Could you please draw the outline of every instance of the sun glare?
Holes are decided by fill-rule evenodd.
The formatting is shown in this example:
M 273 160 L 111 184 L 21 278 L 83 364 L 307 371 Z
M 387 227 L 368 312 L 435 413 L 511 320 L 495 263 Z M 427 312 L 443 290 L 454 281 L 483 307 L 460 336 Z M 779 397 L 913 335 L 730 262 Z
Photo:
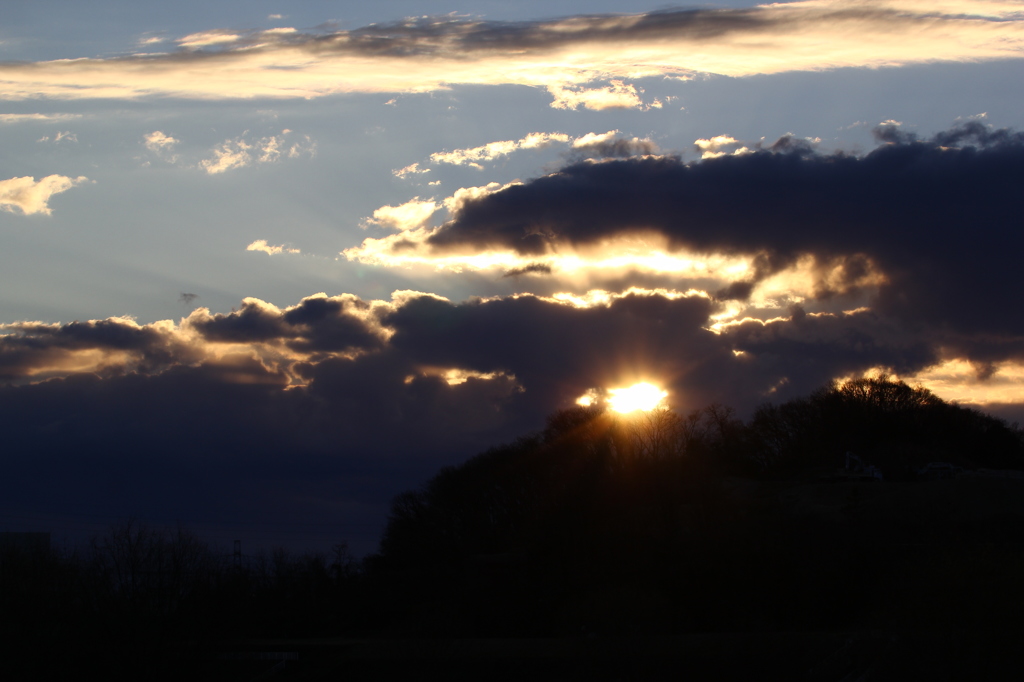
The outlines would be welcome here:
M 646 411 L 656 408 L 669 393 L 649 383 L 644 382 L 625 388 L 609 389 L 610 396 L 608 400 L 610 407 L 614 410 L 621 413 L 628 413 L 636 411 Z

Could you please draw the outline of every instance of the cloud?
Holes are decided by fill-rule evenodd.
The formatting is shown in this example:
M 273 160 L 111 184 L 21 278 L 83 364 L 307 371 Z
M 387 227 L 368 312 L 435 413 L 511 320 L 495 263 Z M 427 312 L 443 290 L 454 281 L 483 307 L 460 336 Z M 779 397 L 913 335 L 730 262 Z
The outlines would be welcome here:
M 199 162 L 199 166 L 209 174 L 218 174 L 252 165 L 276 162 L 282 158 L 297 158 L 304 155 L 311 157 L 315 155 L 316 146 L 308 136 L 289 144 L 286 138 L 292 131 L 286 130 L 279 135 L 273 135 L 255 139 L 248 138 L 244 135 L 234 139 L 229 139 L 211 151 L 212 156 Z
M 77 135 L 69 131 L 58 131 L 53 137 L 52 139 L 55 144 L 63 142 L 78 142 Z M 49 136 L 44 136 L 36 142 L 49 142 L 52 138 Z
M 621 138 L 617 129 L 602 134 L 590 133 L 575 138 L 563 133 L 533 132 L 518 140 L 495 141 L 479 146 L 432 153 L 428 162 L 436 164 L 464 165 L 479 170 L 484 170 L 483 163 L 507 156 L 522 150 L 542 149 L 555 144 L 570 145 L 572 157 L 576 159 L 622 157 L 653 154 L 658 153 L 658 147 L 652 140 L 645 138 Z M 400 178 L 429 172 L 430 168 L 421 168 L 420 163 L 416 162 L 400 169 L 393 170 L 392 174 Z
M 423 174 L 431 171 L 429 168 L 420 168 L 418 161 L 400 169 L 393 170 L 392 174 L 397 177 L 403 179 L 410 175 Z
M 504 277 L 518 277 L 524 275 L 549 275 L 553 272 L 550 265 L 542 263 L 531 263 L 520 267 L 513 268 L 501 275 Z
M 694 146 L 701 154 L 702 159 L 713 158 L 730 154 L 737 155 L 750 153 L 750 149 L 729 135 L 719 135 L 714 137 L 705 139 L 698 139 L 694 141 Z
M 193 49 L 212 46 L 233 44 L 238 42 L 243 38 L 241 34 L 225 30 L 210 30 L 191 34 L 175 41 L 182 47 L 188 49 Z
M 29 113 L 25 114 L 0 114 L 0 123 L 46 122 L 50 122 L 63 121 L 81 118 L 82 114 L 61 113 L 57 114 Z
M 103 374 L 133 371 L 159 372 L 178 362 L 190 362 L 196 358 L 188 349 L 187 340 L 175 338 L 172 327 L 167 322 L 141 326 L 129 318 L 110 318 L 61 325 L 38 322 L 22 322 L 0 325 L 0 381 L 37 380 L 55 376 L 64 376 L 82 371 Z
M 1014 256 L 1024 245 L 1016 229 L 1015 185 L 1024 179 L 1024 135 L 971 122 L 924 140 L 896 136 L 884 125 L 878 134 L 888 142 L 865 156 L 817 154 L 805 143 L 788 138 L 753 153 L 688 163 L 670 157 L 649 157 L 573 165 L 529 182 L 514 185 L 462 202 L 449 220 L 426 235 L 415 249 L 393 250 L 393 256 L 443 260 L 458 255 L 466 261 L 487 254 L 494 262 L 503 253 L 502 267 L 519 267 L 524 262 L 553 262 L 589 251 L 602 259 L 612 241 L 621 245 L 633 239 L 670 254 L 717 254 L 748 259 L 732 281 L 754 287 L 786 272 L 803 271 L 815 277 L 802 294 L 821 299 L 867 287 L 878 287 L 876 305 L 890 314 L 968 329 L 1024 331 L 1024 321 L 1005 314 L 1024 293 L 1024 285 L 1008 276 L 991 288 L 991 274 L 1014 272 Z M 356 249 L 345 253 L 356 260 L 372 254 Z M 387 254 L 378 250 L 375 255 L 385 262 Z
M 420 200 L 418 196 L 400 206 L 385 206 L 375 210 L 372 217 L 365 221 L 364 227 L 372 225 L 389 229 L 405 231 L 417 229 L 425 225 L 441 206 L 431 200 Z
M 50 197 L 89 181 L 84 175 L 75 178 L 59 175 L 51 175 L 41 178 L 38 182 L 32 177 L 17 177 L 4 180 L 0 180 L 0 209 L 9 212 L 19 212 L 25 215 L 36 214 L 51 215 L 51 209 L 48 204 Z
M 590 133 L 573 140 L 572 147 L 572 157 L 577 159 L 584 158 L 624 158 L 636 156 L 654 155 L 659 152 L 658 145 L 648 138 L 639 138 L 635 137 L 628 139 L 619 137 L 619 130 L 613 130 L 602 134 Z
M 734 9 L 669 10 L 635 15 L 584 15 L 546 21 L 498 22 L 452 17 L 426 17 L 344 31 L 305 33 L 286 28 L 257 31 L 207 30 L 178 39 L 179 53 L 74 59 L 0 65 L 0 97 L 10 100 L 45 97 L 63 99 L 169 96 L 203 99 L 257 98 L 309 98 L 349 92 L 378 93 L 428 92 L 460 84 L 515 84 L 548 89 L 557 108 L 645 107 L 637 88 L 626 81 L 649 77 L 687 78 L 705 72 L 737 77 L 785 72 L 860 67 L 897 66 L 943 60 L 965 62 L 992 59 L 1019 59 L 1024 53 L 1024 24 L 1017 1 L 923 3 L 919 0 L 840 1 L 809 0 Z
M 595 110 L 602 110 L 618 108 L 638 108 L 643 106 L 636 87 L 619 80 L 612 80 L 609 86 L 594 88 L 590 88 L 575 86 L 549 85 L 548 89 L 553 98 L 552 107 L 558 109 L 567 109 L 574 110 L 580 107 Z
M 144 136 L 144 142 L 146 147 L 151 151 L 159 153 L 168 151 L 176 145 L 180 143 L 180 141 L 171 136 L 167 135 L 161 131 L 154 131 Z
M 0 326 L 0 381 L 24 388 L 88 373 L 106 378 L 178 376 L 196 370 L 211 381 L 234 384 L 260 384 L 274 388 L 266 400 L 298 402 L 318 395 L 344 430 L 359 427 L 375 434 L 403 421 L 402 410 L 431 411 L 435 406 L 408 404 L 398 412 L 390 411 L 438 377 L 448 386 L 489 383 L 507 402 L 487 423 L 521 426 L 575 400 L 590 388 L 619 386 L 641 380 L 655 380 L 670 391 L 672 404 L 688 409 L 718 399 L 749 410 L 762 400 L 802 394 L 834 378 L 885 367 L 906 377 L 921 376 L 938 383 L 971 359 L 949 355 L 944 336 L 868 308 L 840 313 L 808 312 L 795 306 L 786 315 L 767 320 L 736 320 L 715 331 L 709 328 L 722 305 L 701 291 L 649 290 L 635 287 L 621 292 L 601 291 L 545 297 L 525 294 L 457 302 L 421 292 L 395 292 L 390 301 L 364 300 L 352 295 L 313 295 L 285 309 L 255 298 L 244 299 L 237 310 L 218 314 L 201 307 L 176 324 L 170 321 L 141 325 L 125 317 L 61 325 L 27 322 Z M 1002 399 L 1024 373 L 1024 355 L 998 362 L 992 372 L 972 374 L 974 384 L 995 379 Z M 370 401 L 354 415 L 336 411 L 356 395 Z M 478 427 L 468 422 L 459 427 L 463 434 Z M 407 446 L 414 448 L 417 437 L 409 433 Z
M 271 256 L 283 253 L 295 254 L 300 253 L 300 249 L 294 248 L 290 248 L 280 245 L 269 245 L 265 239 L 258 239 L 247 245 L 246 250 L 264 252 Z
M 439 152 L 431 155 L 430 162 L 437 164 L 466 165 L 478 169 L 483 169 L 479 161 L 490 161 L 500 157 L 506 156 L 523 149 L 533 149 L 544 148 L 555 142 L 566 143 L 571 139 L 568 135 L 560 133 L 543 133 L 539 132 L 530 134 L 519 140 L 508 140 L 492 142 L 478 147 L 459 149 L 448 152 Z

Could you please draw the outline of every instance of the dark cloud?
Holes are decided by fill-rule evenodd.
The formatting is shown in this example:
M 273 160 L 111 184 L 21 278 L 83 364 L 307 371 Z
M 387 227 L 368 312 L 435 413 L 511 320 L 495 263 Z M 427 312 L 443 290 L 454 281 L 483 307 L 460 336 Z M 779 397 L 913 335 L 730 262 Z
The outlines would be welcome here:
M 27 322 L 4 325 L 4 335 L 0 335 L 0 380 L 9 381 L 53 370 L 68 370 L 67 362 L 76 352 L 93 351 L 101 355 L 113 355 L 121 353 L 108 364 L 115 370 L 127 366 L 155 371 L 176 362 L 190 360 L 188 350 L 157 327 L 141 326 L 122 318 L 82 322 L 77 321 L 64 325 Z
M 580 143 L 579 139 L 573 146 L 573 150 L 566 155 L 575 162 L 585 159 L 624 158 L 658 154 L 660 150 L 656 143 L 648 139 L 633 138 L 629 139 L 618 137 L 611 139 Z
M 552 269 L 550 265 L 539 263 L 532 263 L 525 266 L 511 269 L 504 273 L 502 277 L 516 277 L 527 274 L 548 275 L 552 273 Z
M 655 230 L 667 236 L 674 249 L 757 256 L 755 282 L 794 264 L 802 256 L 813 256 L 822 272 L 839 271 L 838 280 L 822 277 L 815 295 L 824 298 L 853 287 L 860 275 L 874 264 L 887 278 L 873 302 L 881 313 L 965 333 L 1024 334 L 1024 317 L 1008 313 L 1024 295 L 1024 280 L 1015 274 L 1024 239 L 1020 224 L 1019 188 L 1024 182 L 1024 135 L 990 129 L 971 122 L 922 142 L 891 125 L 879 127 L 878 136 L 888 142 L 861 158 L 843 153 L 821 154 L 791 140 L 770 150 L 689 163 L 665 157 L 574 164 L 550 175 L 470 201 L 429 242 L 438 250 L 459 247 L 511 249 L 525 256 L 540 256 L 565 245 L 584 245 L 637 230 Z M 722 292 L 723 297 L 743 297 L 752 282 L 740 282 Z
M 844 314 L 810 314 L 796 305 L 788 317 L 765 322 L 748 320 L 729 327 L 724 334 L 730 344 L 737 350 L 750 354 L 750 361 L 746 363 L 745 370 L 760 376 L 760 385 L 785 380 L 787 386 L 784 394 L 795 396 L 803 395 L 835 378 L 862 374 L 867 368 L 882 367 L 906 376 L 910 376 L 940 361 L 939 345 L 925 334 L 912 332 L 897 322 L 867 311 Z M 749 377 L 748 381 L 756 385 L 757 381 Z
M 526 50 L 541 51 L 561 49 L 576 44 L 598 41 L 617 42 L 674 38 L 698 41 L 716 38 L 732 33 L 759 33 L 791 23 L 752 8 L 725 10 L 670 10 L 627 17 L 619 15 L 579 15 L 571 17 L 572 31 L 565 30 L 562 20 L 509 22 L 472 20 L 444 17 L 425 17 L 390 23 L 375 24 L 346 32 L 318 36 L 300 35 L 283 37 L 282 41 L 316 52 L 351 51 L 369 55 L 394 57 L 443 56 L 455 52 L 464 54 L 503 53 Z M 264 37 L 256 33 L 250 40 L 254 43 Z
M 189 319 L 190 325 L 211 341 L 249 343 L 258 342 L 279 342 L 298 352 L 361 350 L 376 348 L 380 345 L 379 334 L 369 327 L 367 317 L 368 305 L 353 296 L 344 295 L 339 297 L 314 296 L 305 298 L 298 304 L 283 311 L 257 299 L 246 299 L 239 310 L 226 314 L 194 314 Z

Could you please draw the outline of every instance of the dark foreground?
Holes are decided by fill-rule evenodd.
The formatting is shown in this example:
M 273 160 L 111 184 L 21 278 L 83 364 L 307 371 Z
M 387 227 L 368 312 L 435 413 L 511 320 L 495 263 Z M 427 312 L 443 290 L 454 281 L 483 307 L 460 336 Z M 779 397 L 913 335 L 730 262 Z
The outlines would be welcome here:
M 421 679 L 468 680 L 806 680 L 810 681 L 1011 680 L 1024 663 L 1024 632 L 982 632 L 732 633 L 621 638 L 601 637 L 522 639 L 342 639 L 268 640 L 243 642 L 211 659 L 166 671 L 177 679 L 262 680 L 398 680 Z

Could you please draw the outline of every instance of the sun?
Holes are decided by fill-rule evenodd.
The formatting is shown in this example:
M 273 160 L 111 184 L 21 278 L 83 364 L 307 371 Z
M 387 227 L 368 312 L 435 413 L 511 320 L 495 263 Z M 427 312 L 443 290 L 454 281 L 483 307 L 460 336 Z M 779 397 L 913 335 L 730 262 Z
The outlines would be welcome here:
M 622 413 L 628 413 L 636 411 L 647 411 L 656 408 L 669 393 L 652 384 L 643 381 L 627 388 L 610 389 L 608 403 L 613 410 Z

